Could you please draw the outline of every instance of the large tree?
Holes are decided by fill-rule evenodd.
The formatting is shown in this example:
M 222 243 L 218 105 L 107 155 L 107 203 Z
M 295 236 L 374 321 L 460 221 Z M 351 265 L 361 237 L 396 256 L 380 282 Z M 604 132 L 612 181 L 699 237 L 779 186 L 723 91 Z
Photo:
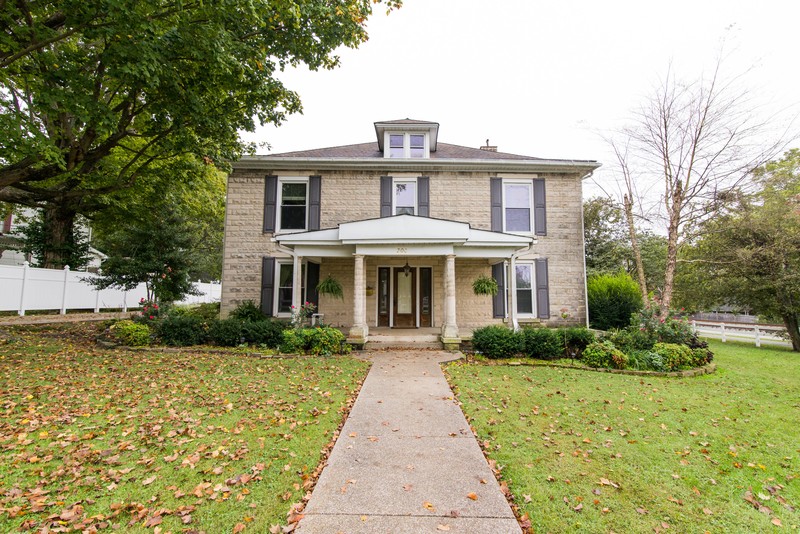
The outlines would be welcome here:
M 661 192 L 660 203 L 667 236 L 663 289 L 661 296 L 661 313 L 665 315 L 671 306 L 680 247 L 698 225 L 714 214 L 719 205 L 718 199 L 746 179 L 750 172 L 778 154 L 785 145 L 784 136 L 771 134 L 775 117 L 763 117 L 751 102 L 749 93 L 742 88 L 740 78 L 727 78 L 721 74 L 722 63 L 718 61 L 711 73 L 691 82 L 680 81 L 670 73 L 637 110 L 632 124 L 613 139 L 614 148 L 625 146 L 625 151 L 616 151 L 620 164 L 627 170 L 626 179 L 628 200 L 633 203 L 636 190 L 640 193 L 639 203 L 648 202 L 647 191 L 660 182 Z M 638 184 L 633 190 L 630 183 Z
M 104 195 L 132 186 L 152 164 L 184 154 L 193 154 L 217 165 L 236 158 L 243 150 L 237 131 L 254 129 L 256 122 L 278 124 L 289 114 L 301 110 L 298 95 L 277 79 L 284 66 L 306 64 L 310 69 L 332 68 L 339 62 L 333 51 L 341 45 L 356 47 L 366 39 L 365 22 L 372 9 L 373 0 L 223 0 L 176 2 L 169 0 L 49 0 L 0 0 L 0 189 L 0 200 L 42 209 L 54 245 L 68 240 L 77 213 L 89 216 L 108 205 Z M 47 266 L 60 267 L 64 263 L 56 248 L 43 259 Z M 386 0 L 390 7 L 399 5 L 399 0 Z
M 695 290 L 707 302 L 735 304 L 752 309 L 761 315 L 771 316 L 782 319 L 790 336 L 795 351 L 800 351 L 800 216 L 800 150 L 795 149 L 788 152 L 779 160 L 767 164 L 755 171 L 755 179 L 760 188 L 755 194 L 730 194 L 728 207 L 716 217 L 703 222 L 701 237 L 693 247 L 687 261 L 694 267 L 692 271 Z

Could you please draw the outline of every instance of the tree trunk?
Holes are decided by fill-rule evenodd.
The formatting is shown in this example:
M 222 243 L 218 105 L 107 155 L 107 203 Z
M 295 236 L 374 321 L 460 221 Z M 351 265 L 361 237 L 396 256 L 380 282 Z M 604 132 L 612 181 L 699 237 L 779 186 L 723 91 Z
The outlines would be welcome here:
M 796 314 L 792 313 L 783 314 L 783 320 L 791 341 L 793 350 L 794 351 L 800 352 L 800 332 L 798 328 L 800 324 L 800 317 Z
M 43 209 L 44 228 L 46 243 L 43 253 L 42 264 L 44 268 L 55 269 L 63 269 L 68 263 L 68 259 L 75 244 L 75 235 L 74 226 L 77 213 L 75 209 L 70 206 L 60 205 L 51 205 Z
M 660 313 L 661 317 L 666 317 L 669 313 L 672 299 L 674 284 L 674 280 L 677 263 L 678 249 L 678 241 L 680 226 L 680 211 L 683 200 L 680 196 L 679 190 L 673 194 L 668 229 L 667 256 L 666 261 L 664 287 L 660 308 Z
M 644 304 L 648 305 L 648 292 L 641 253 L 636 234 L 633 215 L 633 204 L 632 200 L 628 195 L 624 195 L 623 200 L 624 211 L 627 223 L 630 240 L 637 272 L 638 280 Z

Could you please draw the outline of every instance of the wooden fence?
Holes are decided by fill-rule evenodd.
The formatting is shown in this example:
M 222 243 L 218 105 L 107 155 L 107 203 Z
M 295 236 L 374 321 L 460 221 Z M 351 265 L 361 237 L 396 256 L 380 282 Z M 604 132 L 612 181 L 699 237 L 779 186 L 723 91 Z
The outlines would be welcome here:
M 784 336 L 787 330 L 782 326 L 757 324 L 730 323 L 711 321 L 691 321 L 693 330 L 699 335 L 719 339 L 723 342 L 730 341 L 754 342 L 756 347 L 760 347 L 762 343 L 786 346 L 791 346 Z

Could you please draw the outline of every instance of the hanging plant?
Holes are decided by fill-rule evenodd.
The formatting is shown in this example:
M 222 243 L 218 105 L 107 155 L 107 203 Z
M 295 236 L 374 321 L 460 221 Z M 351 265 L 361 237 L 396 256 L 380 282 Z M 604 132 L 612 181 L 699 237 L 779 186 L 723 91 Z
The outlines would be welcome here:
M 324 280 L 320 281 L 316 287 L 316 289 L 320 294 L 324 294 L 344 301 L 343 289 L 341 284 L 329 274 Z
M 473 282 L 473 290 L 476 295 L 491 295 L 493 296 L 497 294 L 499 289 L 497 281 L 494 278 L 482 275 Z

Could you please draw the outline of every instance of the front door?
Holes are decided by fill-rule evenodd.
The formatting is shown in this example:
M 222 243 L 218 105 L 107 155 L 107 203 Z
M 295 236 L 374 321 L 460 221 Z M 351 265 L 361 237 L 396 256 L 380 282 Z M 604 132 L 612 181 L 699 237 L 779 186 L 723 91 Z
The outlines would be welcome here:
M 393 322 L 394 327 L 399 328 L 416 328 L 416 269 L 411 269 L 409 273 L 399 268 L 394 270 Z

